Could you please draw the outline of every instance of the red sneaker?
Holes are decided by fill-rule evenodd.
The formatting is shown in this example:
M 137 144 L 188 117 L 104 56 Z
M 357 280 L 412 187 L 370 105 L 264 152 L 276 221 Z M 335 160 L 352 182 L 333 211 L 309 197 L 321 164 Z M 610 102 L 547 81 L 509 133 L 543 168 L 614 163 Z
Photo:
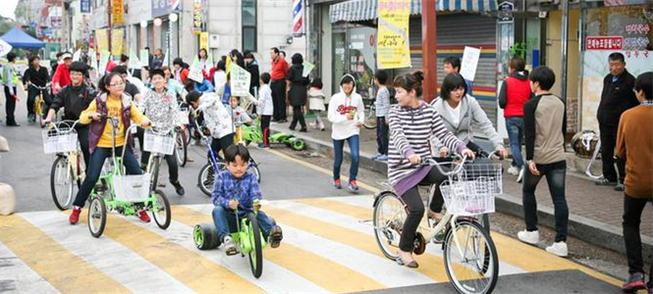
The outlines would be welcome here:
M 356 180 L 351 180 L 349 183 L 348 187 L 349 191 L 354 193 L 358 191 L 359 189 L 359 187 Z
M 72 212 L 69 217 L 69 223 L 72 225 L 78 223 L 80 214 L 81 212 L 81 208 L 75 208 L 77 207 L 73 208 Z
M 336 189 L 340 189 L 342 188 L 341 181 L 340 179 L 335 179 L 334 182 L 334 186 Z
M 149 223 L 151 220 L 146 210 L 141 210 L 138 212 L 138 216 L 141 221 L 147 223 Z

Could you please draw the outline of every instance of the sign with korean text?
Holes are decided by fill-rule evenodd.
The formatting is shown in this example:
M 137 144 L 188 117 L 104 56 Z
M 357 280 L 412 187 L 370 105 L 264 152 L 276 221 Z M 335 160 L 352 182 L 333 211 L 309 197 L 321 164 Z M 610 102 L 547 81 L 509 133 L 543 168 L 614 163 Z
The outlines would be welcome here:
M 377 50 L 377 64 L 379 69 L 405 68 L 411 66 L 411 60 L 409 44 L 409 21 L 411 0 L 379 0 L 378 5 L 378 27 Z
M 120 29 L 114 29 L 112 30 L 111 41 L 111 54 L 114 56 L 120 56 L 123 52 L 124 33 L 124 29 L 122 28 L 118 28 Z
M 106 29 L 97 29 L 95 35 L 97 47 L 98 48 L 96 48 L 98 52 L 108 51 L 109 45 L 108 34 Z
M 124 24 L 124 5 L 123 0 L 112 0 L 111 7 L 111 22 L 112 26 Z
M 80 11 L 81 13 L 85 13 L 87 14 L 91 13 L 91 0 L 82 0 L 78 3 L 80 3 Z
M 481 49 L 472 47 L 465 46 L 463 56 L 461 63 L 460 73 L 465 80 L 473 81 L 476 73 L 481 52 Z
M 208 51 L 209 41 L 209 36 L 208 32 L 200 32 L 199 35 L 199 48 L 202 49 L 207 49 Z
M 152 17 L 157 17 L 169 14 L 173 11 L 178 9 L 179 8 L 180 0 L 151 0 L 151 9 Z
M 623 49 L 624 43 L 624 38 L 621 36 L 588 36 L 586 39 L 586 50 L 619 50 Z
M 230 78 L 231 96 L 238 96 L 245 97 L 249 95 L 251 75 L 248 71 L 239 66 L 235 64 L 232 64 L 230 74 Z
M 199 32 L 202 30 L 202 26 L 204 21 L 204 13 L 202 5 L 202 0 L 193 0 L 193 31 L 195 32 Z M 208 45 L 208 35 L 207 37 L 207 47 Z M 202 48 L 208 48 L 206 47 L 199 47 Z

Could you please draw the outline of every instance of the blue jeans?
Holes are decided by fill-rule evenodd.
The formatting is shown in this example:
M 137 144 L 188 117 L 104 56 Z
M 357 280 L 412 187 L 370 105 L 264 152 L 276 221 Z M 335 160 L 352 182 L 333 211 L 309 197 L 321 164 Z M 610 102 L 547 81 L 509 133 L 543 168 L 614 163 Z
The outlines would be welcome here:
M 556 231 L 555 242 L 567 241 L 568 219 L 569 213 L 565 193 L 566 161 L 549 164 L 537 164 L 537 168 L 541 176 L 535 176 L 527 169 L 524 174 L 523 190 L 523 204 L 526 224 L 528 232 L 537 230 L 538 221 L 537 212 L 537 204 L 535 196 L 535 190 L 537 185 L 542 177 L 546 176 L 547 182 L 554 206 L 555 226 Z
M 334 150 L 334 158 L 333 175 L 334 179 L 340 179 L 340 170 L 343 159 L 343 155 L 344 143 L 346 140 L 350 148 L 351 160 L 351 164 L 349 174 L 349 180 L 356 180 L 357 175 L 358 171 L 359 159 L 359 135 L 355 135 L 346 139 L 340 140 L 333 140 Z
M 213 219 L 218 235 L 218 240 L 222 241 L 225 236 L 232 232 L 236 232 L 236 218 L 235 214 L 233 210 L 227 209 L 221 206 L 215 206 L 212 212 Z M 256 216 L 259 226 L 266 240 L 272 228 L 277 223 L 270 217 L 266 215 L 263 211 L 259 210 Z M 244 214 L 240 212 L 239 216 L 244 216 Z
M 522 117 L 510 117 L 506 119 L 506 127 L 509 139 L 511 152 L 512 156 L 512 161 L 511 165 L 517 167 L 521 169 L 524 165 L 524 161 L 522 156 L 521 147 L 523 139 L 524 129 L 524 123 Z
M 106 158 L 111 157 L 112 148 L 97 147 L 91 155 L 90 158 L 88 167 L 86 171 L 86 177 L 81 186 L 77 194 L 73 204 L 79 207 L 83 207 L 99 178 Z M 133 175 L 142 174 L 142 171 L 138 162 L 132 153 L 131 148 L 127 148 L 124 155 L 123 164 L 125 166 L 127 175 Z M 116 147 L 116 155 L 120 156 L 123 146 L 119 147 Z

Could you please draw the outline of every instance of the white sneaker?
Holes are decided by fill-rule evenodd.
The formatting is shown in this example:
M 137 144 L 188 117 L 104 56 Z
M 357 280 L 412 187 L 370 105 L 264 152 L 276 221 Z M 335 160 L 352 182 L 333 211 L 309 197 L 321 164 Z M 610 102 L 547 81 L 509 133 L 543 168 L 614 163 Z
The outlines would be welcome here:
M 568 253 L 568 249 L 567 244 L 563 241 L 559 242 L 555 242 L 550 246 L 546 247 L 546 251 L 560 257 L 567 257 Z
M 507 170 L 508 174 L 516 176 L 519 174 L 519 170 L 516 166 L 512 166 Z
M 230 256 L 238 253 L 238 249 L 237 249 L 235 244 L 232 239 L 231 236 L 225 236 L 223 240 L 223 244 L 226 255 Z
M 517 183 L 521 183 L 523 179 L 525 171 L 525 168 L 522 168 L 518 173 L 518 175 L 516 181 Z
M 517 235 L 519 240 L 526 243 L 535 245 L 535 244 L 539 243 L 539 231 L 529 231 L 525 230 L 523 231 L 519 231 Z

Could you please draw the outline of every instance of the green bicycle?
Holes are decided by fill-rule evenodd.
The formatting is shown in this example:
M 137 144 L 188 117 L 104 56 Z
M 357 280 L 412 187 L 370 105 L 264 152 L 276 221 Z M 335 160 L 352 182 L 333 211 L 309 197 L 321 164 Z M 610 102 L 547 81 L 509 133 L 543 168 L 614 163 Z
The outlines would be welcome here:
M 105 169 L 98 182 L 90 195 L 90 202 L 88 214 L 88 227 L 92 236 L 98 238 L 103 234 L 107 220 L 107 211 L 116 212 L 125 216 L 134 216 L 141 209 L 151 212 L 158 227 L 165 230 L 171 223 L 171 210 L 169 202 L 165 194 L 159 190 L 150 189 L 150 182 L 151 178 L 149 174 L 125 176 L 125 169 L 122 162 L 126 146 L 123 148 L 121 156 L 116 156 L 116 130 L 119 125 L 119 118 L 110 117 L 106 119 L 111 123 L 113 140 L 111 160 L 108 162 L 111 168 Z M 137 125 L 132 125 L 125 131 L 128 135 Z
M 236 221 L 236 230 L 231 233 L 231 237 L 238 248 L 242 257 L 248 256 L 249 262 L 253 276 L 258 279 L 262 274 L 263 266 L 263 257 L 262 252 L 267 243 L 259 226 L 256 216 L 258 212 L 258 201 L 254 201 L 254 212 L 249 213 L 244 217 L 239 217 L 238 210 L 235 211 Z M 193 239 L 196 247 L 201 250 L 208 250 L 217 248 L 219 244 L 216 227 L 212 224 L 203 223 L 195 226 L 193 230 Z

